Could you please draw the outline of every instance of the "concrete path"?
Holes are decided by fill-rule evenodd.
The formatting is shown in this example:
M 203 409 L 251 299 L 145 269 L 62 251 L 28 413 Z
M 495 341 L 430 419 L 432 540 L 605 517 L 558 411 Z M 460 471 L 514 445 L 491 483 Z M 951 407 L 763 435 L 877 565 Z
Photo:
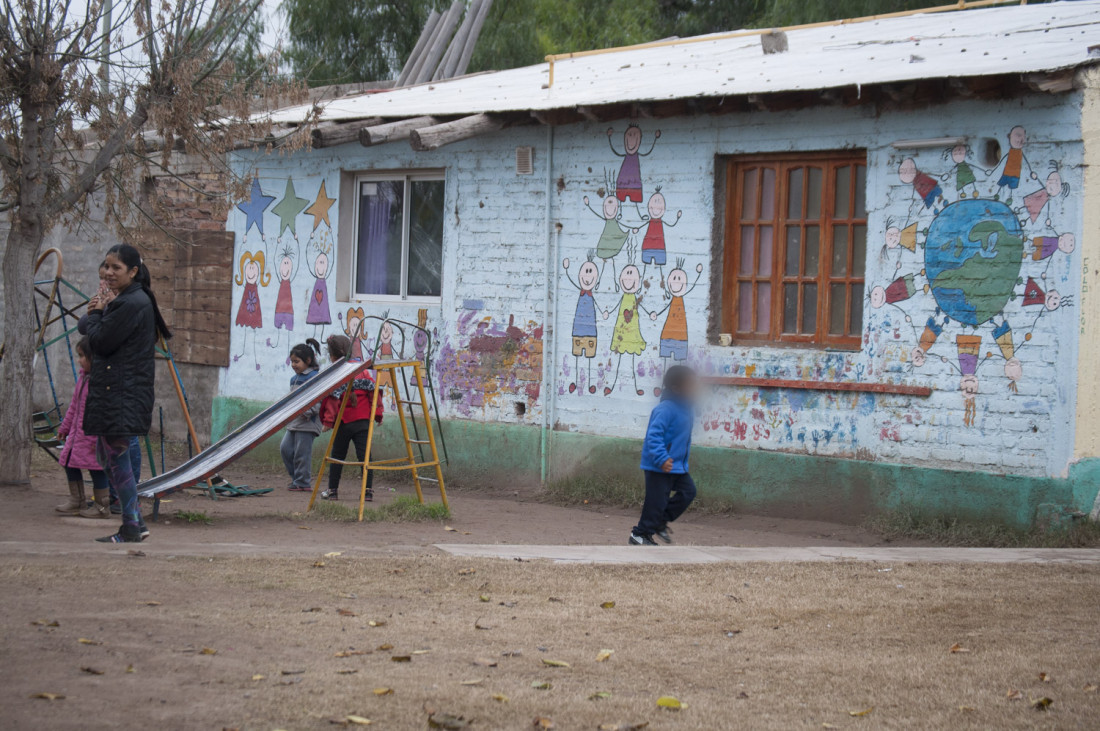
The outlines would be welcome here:
M 778 547 L 756 548 L 691 546 L 640 547 L 636 546 L 596 546 L 436 544 L 436 548 L 454 556 L 528 560 L 545 559 L 560 563 L 649 564 L 690 564 L 728 562 L 805 562 L 860 561 L 948 563 L 1055 563 L 1100 564 L 1100 549 L 1067 549 L 929 548 L 925 547 L 871 548 L 830 547 L 826 548 L 788 548 Z

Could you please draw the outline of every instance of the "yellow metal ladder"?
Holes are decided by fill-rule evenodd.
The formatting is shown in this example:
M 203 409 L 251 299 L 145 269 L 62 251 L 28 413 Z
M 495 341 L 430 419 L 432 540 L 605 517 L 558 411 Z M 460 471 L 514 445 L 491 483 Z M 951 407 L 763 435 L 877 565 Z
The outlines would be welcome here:
M 379 374 L 378 381 L 383 381 L 382 374 L 388 373 L 407 456 L 381 460 L 371 460 L 371 450 L 377 424 L 372 417 L 369 423 L 364 461 L 338 460 L 331 456 L 336 433 L 342 423 L 342 418 L 353 389 L 350 382 L 345 390 L 322 463 L 317 475 L 307 510 L 312 510 L 321 486 L 326 466 L 330 464 L 362 468 L 358 519 L 362 522 L 365 506 L 368 470 L 388 471 L 411 470 L 418 501 L 424 503 L 421 481 L 437 482 L 442 503 L 447 508 L 448 504 L 436 441 L 424 385 L 423 366 L 419 360 L 387 360 L 364 364 L 364 369 L 372 369 Z M 414 412 L 418 408 L 422 411 L 427 439 L 421 439 L 410 436 L 409 420 L 416 421 Z M 399 383 L 408 383 L 402 376 L 405 368 L 412 368 L 415 387 L 408 387 L 409 393 L 403 393 Z M 421 450 L 424 445 L 429 446 L 430 458 L 418 462 L 414 450 L 414 443 Z M 382 388 L 374 388 L 370 413 L 376 413 Z M 419 470 L 434 468 L 435 477 L 420 476 Z M 409 399 L 414 395 L 419 396 L 419 400 Z

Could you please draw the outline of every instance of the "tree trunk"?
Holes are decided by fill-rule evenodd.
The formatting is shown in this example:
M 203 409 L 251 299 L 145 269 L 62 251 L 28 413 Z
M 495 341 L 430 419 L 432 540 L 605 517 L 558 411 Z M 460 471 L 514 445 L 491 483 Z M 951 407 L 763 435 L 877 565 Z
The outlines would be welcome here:
M 4 291 L 4 351 L 0 366 L 0 472 L 0 484 L 29 484 L 31 459 L 33 450 L 32 424 L 33 361 L 35 336 L 33 268 L 36 254 L 43 238 L 41 227 L 31 226 L 31 232 L 15 220 L 8 236 L 2 263 Z

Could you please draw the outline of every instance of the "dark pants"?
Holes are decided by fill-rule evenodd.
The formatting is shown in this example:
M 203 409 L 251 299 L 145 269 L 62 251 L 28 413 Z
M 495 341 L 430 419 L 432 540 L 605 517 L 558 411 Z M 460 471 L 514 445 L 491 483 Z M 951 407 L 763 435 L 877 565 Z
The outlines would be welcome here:
M 350 444 L 354 443 L 357 457 L 360 462 L 366 461 L 366 450 L 368 431 L 371 424 L 367 419 L 358 421 L 342 423 L 337 430 L 332 449 L 331 458 L 343 461 L 347 456 Z M 337 464 L 332 464 L 329 474 L 329 491 L 337 493 L 344 465 Z M 373 471 L 368 471 L 366 484 L 368 490 L 372 490 L 373 476 Z
M 122 533 L 134 534 L 139 533 L 144 524 L 139 511 L 136 482 L 134 478 L 130 457 L 131 438 L 127 437 L 109 437 L 99 436 L 97 442 L 97 459 L 107 473 L 110 485 L 117 494 L 122 510 Z
M 91 481 L 94 489 L 101 490 L 108 489 L 109 485 L 106 472 L 102 470 L 87 469 Z M 65 467 L 67 478 L 69 482 L 83 482 L 83 475 L 80 469 L 69 467 Z
M 693 501 L 696 495 L 696 488 L 689 473 L 675 474 L 644 470 L 646 492 L 641 517 L 637 526 L 633 530 L 633 534 L 650 536 L 681 516 Z

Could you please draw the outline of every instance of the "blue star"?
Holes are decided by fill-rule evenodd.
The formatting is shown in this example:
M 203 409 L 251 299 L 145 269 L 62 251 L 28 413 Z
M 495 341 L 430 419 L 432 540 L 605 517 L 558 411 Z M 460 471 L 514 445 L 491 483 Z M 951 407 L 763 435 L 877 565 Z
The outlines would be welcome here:
M 246 221 L 245 236 L 254 224 L 257 227 L 262 237 L 264 235 L 263 214 L 276 197 L 264 195 L 257 178 L 253 178 L 249 201 L 240 203 L 236 206 L 246 215 Z

